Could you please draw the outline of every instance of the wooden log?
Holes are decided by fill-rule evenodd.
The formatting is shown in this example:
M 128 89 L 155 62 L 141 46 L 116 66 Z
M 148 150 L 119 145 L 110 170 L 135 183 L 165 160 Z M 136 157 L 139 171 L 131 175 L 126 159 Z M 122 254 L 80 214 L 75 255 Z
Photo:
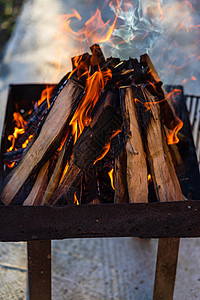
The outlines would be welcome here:
M 48 173 L 49 161 L 47 161 L 45 165 L 40 170 L 35 183 L 29 195 L 24 202 L 23 205 L 40 205 L 45 191 L 47 186 L 48 178 Z
M 132 90 L 131 88 L 127 88 L 121 93 L 124 93 L 125 109 L 125 118 L 127 134 L 126 148 L 127 156 L 127 183 L 129 198 L 129 202 L 142 202 L 148 202 L 148 177 L 146 160 L 146 156 L 144 151 L 142 139 L 140 129 L 138 122 L 138 118 L 136 110 L 135 98 L 137 97 L 137 89 Z
M 147 82 L 151 82 L 151 83 L 148 88 L 148 89 L 153 95 L 155 94 L 161 102 L 159 104 L 161 112 L 163 122 L 167 127 L 167 128 L 172 130 L 176 127 L 179 122 L 179 119 L 177 115 L 173 106 L 172 101 L 170 97 L 167 97 L 167 94 L 163 87 L 156 69 L 155 68 L 150 58 L 147 54 L 145 54 L 140 56 L 140 61 L 143 66 L 149 68 L 149 72 L 145 75 L 146 79 Z M 161 101 L 164 100 L 166 101 Z
M 66 152 L 68 152 L 70 156 L 71 155 L 72 147 L 70 147 L 71 145 L 71 140 L 73 143 L 73 140 L 71 135 L 70 133 L 59 154 L 57 162 L 54 170 L 52 174 L 45 192 L 43 198 L 41 202 L 41 205 L 43 205 L 47 204 L 49 200 L 52 196 L 58 185 L 61 178 L 62 173 L 64 166 L 64 162 L 67 163 L 66 159 L 65 161 Z
M 145 97 L 145 101 L 148 101 L 149 105 L 149 112 L 151 113 L 151 117 L 148 125 L 146 131 L 147 138 L 146 145 L 146 149 L 147 157 L 149 164 L 154 185 L 155 192 L 157 196 L 158 201 L 162 202 L 167 201 L 172 201 L 183 200 L 182 192 L 180 186 L 174 167 L 169 149 L 166 143 L 166 138 L 161 123 L 161 114 L 159 105 L 155 102 L 154 98 L 147 89 L 143 88 L 141 90 Z
M 2 202 L 7 205 L 11 203 L 13 198 L 30 175 L 30 174 L 34 172 L 41 163 L 46 161 L 53 151 L 57 149 L 66 128 L 69 123 L 75 103 L 80 99 L 83 93 L 83 88 L 76 82 L 72 80 L 69 80 L 58 96 L 52 108 L 43 125 L 38 137 L 21 161 L 14 171 L 14 173 L 2 192 L 1 197 Z
M 52 197 L 52 203 L 55 204 L 62 200 L 62 197 L 65 196 L 65 200 L 64 198 L 63 201 L 73 204 L 74 201 L 73 196 L 76 190 L 75 188 L 78 181 L 83 172 L 86 171 L 90 164 L 94 163 L 101 153 L 106 143 L 110 142 L 109 138 L 110 139 L 114 131 L 115 131 L 121 127 L 121 121 L 119 117 L 116 113 L 113 104 L 116 100 L 115 99 L 116 95 L 108 91 L 104 99 L 101 99 L 102 103 L 89 126 L 85 128 L 76 143 L 74 147 L 74 153 L 72 158 L 69 164 L 69 167 L 62 181 Z
M 128 193 L 126 177 L 126 163 L 127 165 L 126 156 L 124 152 L 125 151 L 121 151 L 119 155 L 115 158 L 115 163 L 114 182 L 115 190 L 114 199 L 114 203 L 128 203 Z

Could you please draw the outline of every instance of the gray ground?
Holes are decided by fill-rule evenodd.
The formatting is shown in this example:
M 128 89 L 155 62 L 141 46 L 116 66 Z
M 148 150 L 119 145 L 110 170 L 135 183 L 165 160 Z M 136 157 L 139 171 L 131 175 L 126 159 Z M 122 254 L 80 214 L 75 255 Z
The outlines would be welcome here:
M 157 245 L 157 240 L 144 240 L 132 238 L 112 238 L 107 239 L 80 239 L 57 241 L 53 241 L 53 299 L 71 299 L 75 300 L 84 299 L 88 300 L 97 299 L 147 300 L 152 298 Z M 78 1 L 79 4 L 75 5 L 76 0 L 70 2 L 62 0 L 57 1 L 49 0 L 30 0 L 25 3 L 15 31 L 7 46 L 1 65 L 0 92 L 0 129 L 2 126 L 6 102 L 8 83 L 47 82 L 57 81 L 55 65 L 51 62 L 56 59 L 59 48 L 57 39 L 57 20 L 54 15 L 62 13 L 70 13 L 70 7 L 81 8 L 87 16 L 87 4 L 91 1 Z M 27 265 L 26 252 L 26 243 L 0 243 L 0 299 L 25 299 L 26 291 Z M 200 299 L 200 239 L 183 239 L 181 240 L 174 299 L 180 300 Z M 64 53 L 69 57 L 73 56 L 71 49 L 75 45 L 71 44 Z M 66 69 L 70 67 L 68 63 L 63 62 L 61 66 L 67 66 L 61 71 L 60 79 L 64 73 Z

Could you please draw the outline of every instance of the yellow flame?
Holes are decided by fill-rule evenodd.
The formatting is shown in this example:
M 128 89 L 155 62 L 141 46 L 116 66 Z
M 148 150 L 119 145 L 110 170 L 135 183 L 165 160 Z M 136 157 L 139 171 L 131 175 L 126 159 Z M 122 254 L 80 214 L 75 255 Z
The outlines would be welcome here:
M 26 148 L 28 144 L 31 140 L 33 137 L 33 135 L 30 135 L 26 141 L 22 144 L 22 148 Z
M 113 185 L 114 180 L 113 179 L 113 175 L 114 169 L 112 168 L 108 173 L 109 176 L 111 181 L 111 186 L 113 189 L 114 190 L 115 190 L 114 183 Z
M 79 202 L 76 195 L 76 191 L 74 194 L 74 204 L 80 205 L 79 204 Z
M 65 167 L 62 175 L 60 180 L 59 184 L 59 186 L 62 181 L 65 175 L 66 174 L 69 167 L 69 164 L 68 161 Z

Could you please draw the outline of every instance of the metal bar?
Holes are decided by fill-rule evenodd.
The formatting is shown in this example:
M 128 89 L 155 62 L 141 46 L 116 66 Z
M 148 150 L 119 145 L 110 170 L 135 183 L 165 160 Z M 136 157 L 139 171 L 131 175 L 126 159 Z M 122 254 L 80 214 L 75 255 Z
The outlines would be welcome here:
M 145 238 L 189 237 L 200 237 L 200 201 L 179 201 L 175 202 L 155 203 L 102 204 L 98 205 L 88 205 L 48 206 L 0 206 L 0 241 L 17 241 L 42 240 L 72 238 L 107 237 L 129 237 L 133 236 Z
M 40 240 L 36 241 L 28 241 L 27 245 L 28 255 L 28 286 L 29 300 L 36 300 L 40 299 L 45 300 L 51 300 L 51 241 L 49 240 L 43 241 L 45 240 Z
M 178 254 L 180 239 L 178 238 L 164 238 L 159 240 L 158 246 L 157 261 L 155 279 L 154 288 L 154 292 L 153 299 L 156 300 L 173 300 L 173 296 L 175 283 L 177 263 L 178 258 Z

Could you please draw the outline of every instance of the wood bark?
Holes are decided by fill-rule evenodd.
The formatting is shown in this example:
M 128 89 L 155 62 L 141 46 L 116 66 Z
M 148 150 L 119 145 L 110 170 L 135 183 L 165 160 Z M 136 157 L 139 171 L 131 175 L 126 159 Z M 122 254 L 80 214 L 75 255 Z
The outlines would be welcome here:
M 75 102 L 80 98 L 83 91 L 82 87 L 76 82 L 72 80 L 69 80 L 58 96 L 49 113 L 44 124 L 43 125 L 38 137 L 32 146 L 23 158 L 19 164 L 14 171 L 14 173 L 2 192 L 1 197 L 2 202 L 7 205 L 11 203 L 13 198 L 30 175 L 34 171 L 38 168 L 37 167 L 43 159 L 47 160 L 50 153 L 58 148 L 58 145 L 69 122 L 69 118 Z

